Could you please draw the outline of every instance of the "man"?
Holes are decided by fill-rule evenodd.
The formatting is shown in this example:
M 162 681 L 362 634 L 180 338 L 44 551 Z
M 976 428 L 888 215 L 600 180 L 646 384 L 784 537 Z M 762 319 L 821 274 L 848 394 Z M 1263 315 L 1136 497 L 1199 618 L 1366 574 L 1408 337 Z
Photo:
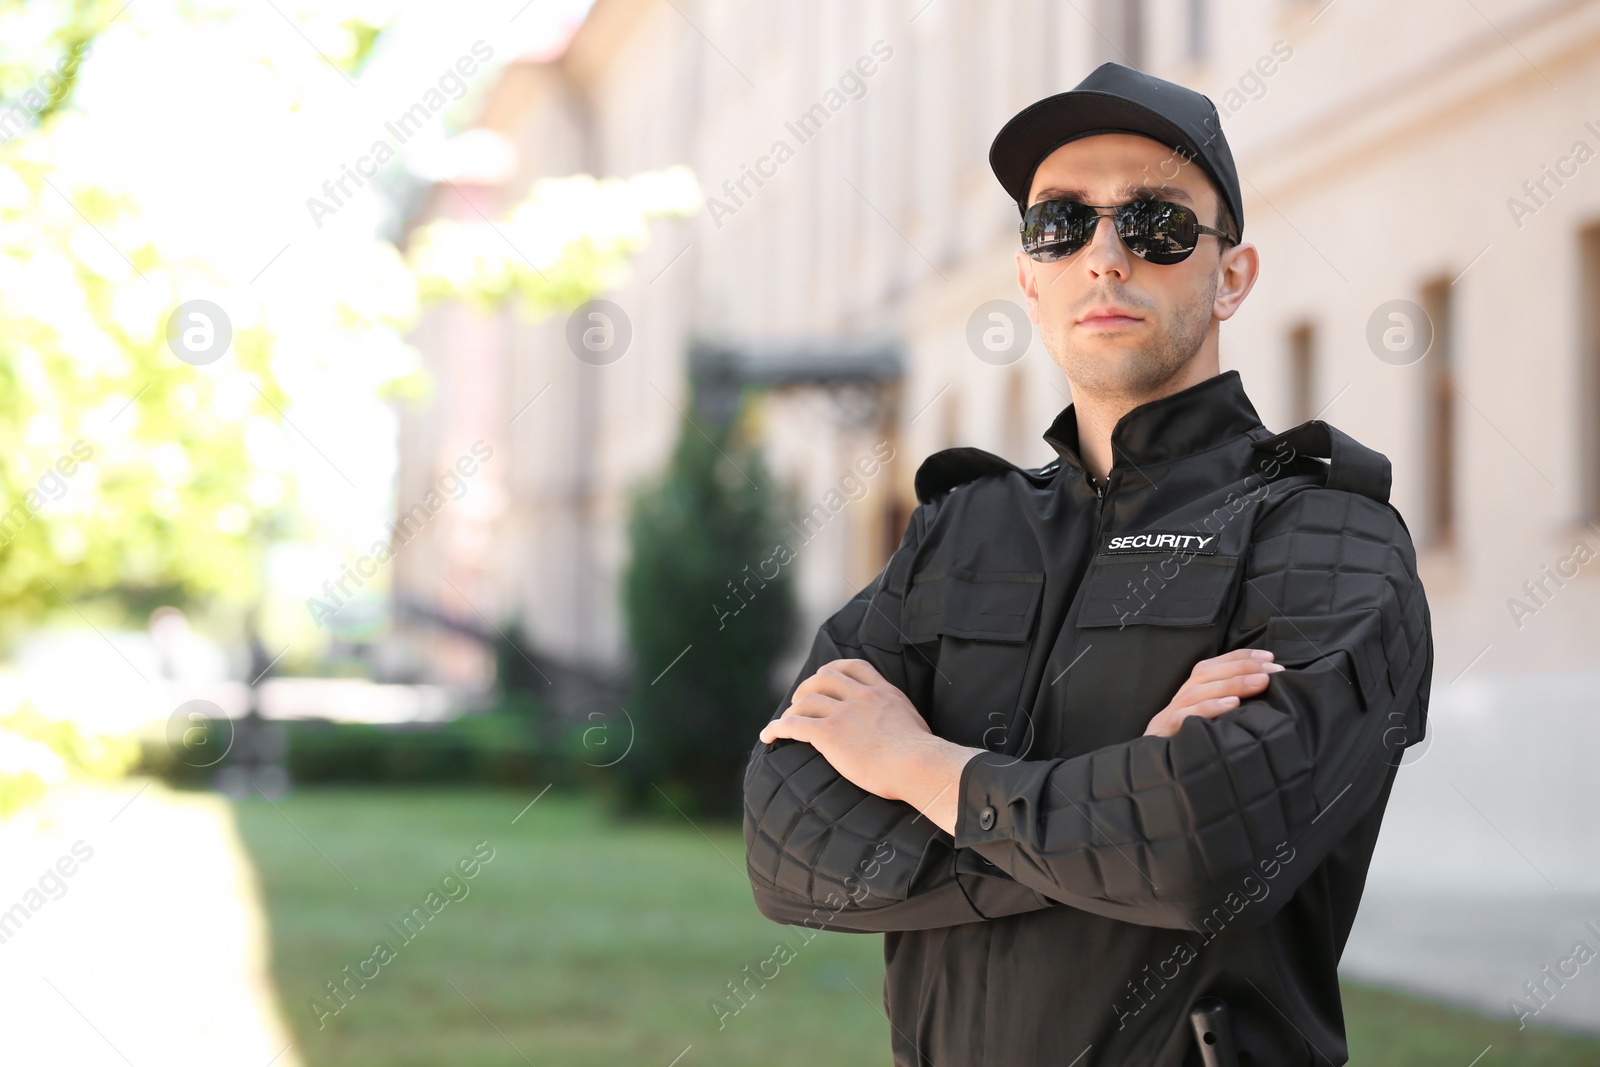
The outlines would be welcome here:
M 1431 623 L 1406 525 L 1388 502 L 1389 461 L 1319 420 L 1275 436 L 1261 424 L 1236 371 L 1219 372 L 1218 327 L 1240 307 L 1260 267 L 1255 247 L 1242 242 L 1242 207 L 1234 164 L 1210 100 L 1182 87 L 1108 62 L 1072 90 L 1026 108 L 996 136 L 989 162 L 1023 216 L 1017 280 L 1050 354 L 1067 376 L 1074 399 L 1045 434 L 1060 460 L 1026 471 L 977 448 L 948 449 L 929 458 L 915 476 L 920 504 L 885 570 L 822 625 L 790 696 L 760 734 L 744 779 L 747 864 L 758 909 L 779 923 L 885 935 L 885 1004 L 899 1067 L 1344 1064 L 1348 1058 L 1336 975 L 1402 749 L 1422 739 L 1432 668 Z M 1217 1045 L 1197 1042 L 1189 1015 L 1216 997 L 1227 1007 Z

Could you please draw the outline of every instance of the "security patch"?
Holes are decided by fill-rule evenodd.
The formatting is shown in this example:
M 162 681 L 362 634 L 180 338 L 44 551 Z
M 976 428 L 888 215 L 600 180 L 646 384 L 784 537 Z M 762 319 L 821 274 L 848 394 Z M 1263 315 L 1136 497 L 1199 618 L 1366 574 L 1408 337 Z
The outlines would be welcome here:
M 1191 555 L 1213 555 L 1217 553 L 1218 536 L 1214 534 L 1198 534 L 1191 531 L 1165 530 L 1149 530 L 1138 533 L 1111 536 L 1101 554 L 1114 554 L 1144 552 L 1179 552 Z

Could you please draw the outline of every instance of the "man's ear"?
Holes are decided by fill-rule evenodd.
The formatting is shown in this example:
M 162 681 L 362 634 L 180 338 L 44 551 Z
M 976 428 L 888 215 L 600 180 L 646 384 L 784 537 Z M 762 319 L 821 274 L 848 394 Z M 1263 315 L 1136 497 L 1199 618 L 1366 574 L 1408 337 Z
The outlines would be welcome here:
M 1227 249 L 1219 266 L 1220 275 L 1213 305 L 1213 316 L 1220 321 L 1226 321 L 1237 311 L 1253 286 L 1259 274 L 1260 264 L 1258 250 L 1253 243 L 1245 242 Z

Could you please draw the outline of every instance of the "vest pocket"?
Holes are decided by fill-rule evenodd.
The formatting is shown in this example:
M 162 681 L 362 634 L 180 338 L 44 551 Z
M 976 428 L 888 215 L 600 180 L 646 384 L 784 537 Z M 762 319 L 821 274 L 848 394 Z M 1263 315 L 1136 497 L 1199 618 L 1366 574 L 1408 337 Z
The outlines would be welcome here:
M 1138 625 L 1181 626 L 1209 626 L 1214 623 L 1223 604 L 1229 601 L 1240 557 L 1192 555 L 1186 562 L 1168 551 L 1097 557 L 1087 574 L 1076 625 L 1080 628 Z
M 977 573 L 954 567 L 942 575 L 917 577 L 905 597 L 904 623 L 907 641 L 913 643 L 927 641 L 938 635 L 997 642 L 1025 642 L 1030 634 L 1043 588 L 1044 572 Z
M 920 709 L 934 733 L 955 743 L 998 750 L 1015 743 L 1008 735 L 1016 726 L 1017 702 L 1032 647 L 1030 643 L 1038 614 L 1044 582 L 1043 571 L 982 573 L 953 568 L 941 575 L 917 577 L 905 597 L 903 623 L 905 644 L 917 646 L 932 665 L 930 706 Z
M 1390 665 L 1384 655 L 1384 633 L 1381 611 L 1375 607 L 1348 612 L 1309 617 L 1274 616 L 1268 619 L 1260 646 L 1274 651 L 1274 660 L 1288 668 L 1317 670 L 1325 660 L 1343 683 L 1356 689 L 1363 708 L 1369 711 L 1386 707 L 1395 695 Z

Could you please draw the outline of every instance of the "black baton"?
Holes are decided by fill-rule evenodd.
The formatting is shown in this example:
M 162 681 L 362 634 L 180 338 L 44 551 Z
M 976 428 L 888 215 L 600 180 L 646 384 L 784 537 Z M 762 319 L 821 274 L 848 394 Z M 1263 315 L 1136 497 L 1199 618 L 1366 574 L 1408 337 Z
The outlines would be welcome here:
M 1196 1002 L 1190 1013 L 1190 1019 L 1201 1054 L 1204 1067 L 1235 1067 L 1239 1065 L 1229 1010 L 1225 1002 L 1215 997 L 1204 997 Z

